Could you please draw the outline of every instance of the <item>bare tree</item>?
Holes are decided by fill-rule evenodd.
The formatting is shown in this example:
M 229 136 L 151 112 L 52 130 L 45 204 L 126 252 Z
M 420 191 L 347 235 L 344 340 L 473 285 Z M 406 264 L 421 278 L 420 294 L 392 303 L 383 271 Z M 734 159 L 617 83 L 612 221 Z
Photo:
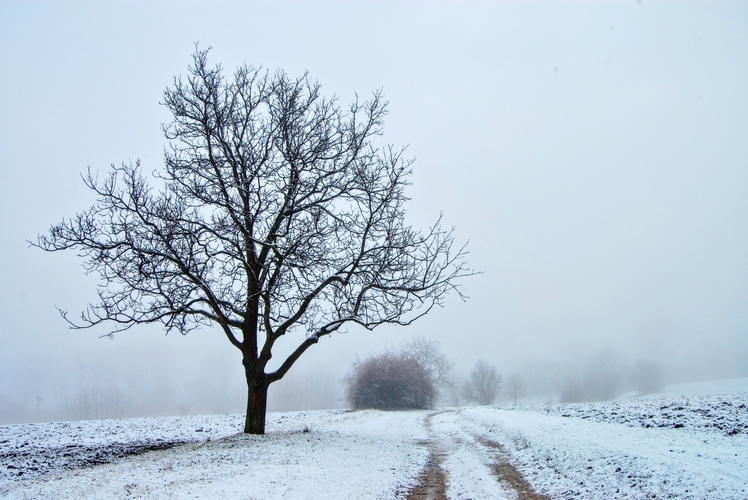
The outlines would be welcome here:
M 63 402 L 64 409 L 67 417 L 73 420 L 120 418 L 126 416 L 128 409 L 131 405 L 129 399 L 125 393 L 114 387 L 102 388 L 104 387 L 93 387 L 80 390 L 73 396 L 70 395 L 66 396 Z
M 585 397 L 583 388 L 576 377 L 569 376 L 559 385 L 560 397 L 560 402 L 565 403 L 576 403 L 584 401 Z
M 622 366 L 620 354 L 616 351 L 611 349 L 605 349 L 596 352 L 589 362 L 584 381 L 584 396 L 587 400 L 594 401 L 604 401 L 613 399 L 620 391 L 622 380 Z
M 457 383 L 450 388 L 446 392 L 446 399 L 447 405 L 455 407 L 461 406 L 462 400 L 462 390 Z
M 454 361 L 450 360 L 443 352 L 440 344 L 437 340 L 419 336 L 417 336 L 403 346 L 402 351 L 407 355 L 419 362 L 428 371 L 435 386 L 442 391 L 446 391 L 455 386 L 453 374 Z
M 514 404 L 517 404 L 517 401 L 520 396 L 524 395 L 526 387 L 525 380 L 519 373 L 513 373 L 507 380 L 507 386 L 508 394 L 513 400 Z
M 650 360 L 638 360 L 631 369 L 629 377 L 631 382 L 640 395 L 658 392 L 663 388 L 663 380 L 662 369 L 660 365 Z
M 498 395 L 501 387 L 502 378 L 498 373 L 495 367 L 491 366 L 483 360 L 479 360 L 470 375 L 470 379 L 466 381 L 463 387 L 463 395 L 466 400 L 475 402 L 481 405 L 487 405 L 493 403 Z
M 164 103 L 174 118 L 162 127 L 169 144 L 165 151 L 165 165 L 149 179 L 142 175 L 140 163 L 116 165 L 101 182 L 90 170 L 83 181 L 98 197 L 93 207 L 52 227 L 48 235 L 38 237 L 35 245 L 47 251 L 74 249 L 85 261 L 86 271 L 100 274 L 99 301 L 89 306 L 72 326 L 79 329 L 112 322 L 115 333 L 137 325 L 161 322 L 167 330 L 185 334 L 200 326 L 214 324 L 241 353 L 248 391 L 245 433 L 264 433 L 268 386 L 283 377 L 304 352 L 322 338 L 350 324 L 372 329 L 383 324 L 407 325 L 441 303 L 450 291 L 458 292 L 458 279 L 473 274 L 465 265 L 465 246 L 455 246 L 453 231 L 441 228 L 440 219 L 423 232 L 405 224 L 405 193 L 412 161 L 403 157 L 403 149 L 378 145 L 388 105 L 377 90 L 367 102 L 356 101 L 343 110 L 335 98 L 322 97 L 319 85 L 306 75 L 293 79 L 281 71 L 272 73 L 243 65 L 228 80 L 220 66 L 208 66 L 207 51 L 196 49 L 186 80 L 178 76 L 164 94 Z M 293 347 L 268 369 L 278 339 L 293 338 Z

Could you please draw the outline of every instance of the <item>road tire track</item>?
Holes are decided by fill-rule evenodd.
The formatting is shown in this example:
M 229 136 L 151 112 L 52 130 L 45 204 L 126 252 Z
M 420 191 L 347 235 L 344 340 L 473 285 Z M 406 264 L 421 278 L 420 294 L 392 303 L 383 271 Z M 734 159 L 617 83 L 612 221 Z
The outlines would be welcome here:
M 407 495 L 407 499 L 412 500 L 447 500 L 446 491 L 446 484 L 447 478 L 442 466 L 444 458 L 446 454 L 436 439 L 428 439 L 418 443 L 427 448 L 429 452 L 429 456 L 426 464 L 419 477 L 418 485 L 410 489 Z M 438 412 L 427 415 L 424 419 L 423 424 L 429 434 L 433 434 L 431 419 L 435 416 L 445 412 Z
M 507 485 L 511 490 L 515 492 L 520 500 L 548 500 L 550 497 L 536 493 L 524 477 L 509 461 L 509 454 L 504 446 L 483 436 L 474 435 L 476 441 L 486 447 L 495 450 L 495 460 L 491 465 L 492 471 L 500 482 Z
M 521 500 L 544 500 L 550 498 L 536 493 L 522 475 L 509 461 L 509 454 L 504 446 L 478 433 L 473 428 L 471 432 L 463 430 L 464 424 L 460 419 L 459 411 L 446 410 L 429 414 L 424 418 L 423 424 L 430 438 L 418 443 L 428 449 L 429 455 L 426 465 L 419 475 L 418 484 L 408 491 L 406 498 L 418 500 L 446 500 L 451 498 L 448 494 L 450 479 L 450 474 L 455 475 L 455 471 L 449 472 L 449 461 L 454 456 L 469 456 L 473 462 L 481 464 L 477 468 L 486 468 L 485 475 L 496 481 L 493 486 L 484 484 L 484 488 L 503 492 L 505 497 L 517 498 Z M 443 435 L 434 430 L 432 418 L 447 413 L 456 418 L 460 427 L 459 434 Z M 457 482 L 466 478 L 451 477 L 452 488 L 458 489 Z M 460 495 L 459 491 L 453 494 Z

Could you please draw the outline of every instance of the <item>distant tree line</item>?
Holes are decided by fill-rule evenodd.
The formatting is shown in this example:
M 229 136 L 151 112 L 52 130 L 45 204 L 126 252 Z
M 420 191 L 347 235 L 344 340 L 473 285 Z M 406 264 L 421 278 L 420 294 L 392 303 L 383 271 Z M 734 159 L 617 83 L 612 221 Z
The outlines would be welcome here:
M 620 360 L 616 353 L 608 351 L 602 351 L 593 357 L 586 370 L 580 375 L 570 375 L 563 379 L 558 387 L 559 395 L 559 401 L 565 403 L 603 401 L 610 400 L 627 391 L 634 391 L 640 395 L 654 393 L 660 391 L 664 386 L 662 366 L 652 361 L 639 360 L 627 368 Z
M 455 405 L 459 405 L 461 398 L 468 402 L 487 406 L 495 402 L 501 390 L 502 377 L 495 368 L 482 359 L 478 361 L 467 379 L 459 386 L 453 372 L 454 362 L 444 355 L 437 341 L 417 336 L 413 341 L 396 350 L 392 349 L 354 362 L 350 373 L 345 380 L 347 402 L 352 409 L 371 409 L 396 410 L 432 408 L 439 400 L 449 400 Z M 524 381 L 516 374 L 511 380 L 510 388 L 516 399 L 524 389 Z

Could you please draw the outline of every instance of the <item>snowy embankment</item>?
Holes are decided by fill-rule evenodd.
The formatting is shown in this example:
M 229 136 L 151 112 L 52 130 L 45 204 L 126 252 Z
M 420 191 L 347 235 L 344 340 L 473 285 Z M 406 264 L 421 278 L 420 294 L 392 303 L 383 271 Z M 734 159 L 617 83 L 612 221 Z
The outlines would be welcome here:
M 509 412 L 499 412 L 487 419 L 484 414 L 469 414 L 468 418 L 490 428 L 495 438 L 508 443 L 515 459 L 530 481 L 549 495 L 562 497 L 575 496 L 602 498 L 614 493 L 623 496 L 669 498 L 748 498 L 748 378 L 729 381 L 673 386 L 664 394 L 599 403 L 518 405 Z
M 514 498 L 518 487 L 506 468 L 522 472 L 528 488 L 552 498 L 748 498 L 748 378 L 708 387 L 680 386 L 658 395 L 601 403 L 555 405 L 539 404 L 504 407 L 479 407 L 416 412 L 322 411 L 270 414 L 266 436 L 247 436 L 235 433 L 243 423 L 240 416 L 179 417 L 0 426 L 0 498 L 110 498 L 114 497 L 183 498 L 401 498 L 429 477 L 439 483 L 448 498 Z
M 5 470 L 0 471 L 0 496 L 15 498 L 110 498 L 126 496 L 156 498 L 355 498 L 361 495 L 384 498 L 396 496 L 413 483 L 415 474 L 426 461 L 426 451 L 412 442 L 426 436 L 421 420 L 411 413 L 381 412 L 314 411 L 272 414 L 268 416 L 269 433 L 262 437 L 236 434 L 242 423 L 241 416 L 173 417 L 59 424 L 36 424 L 0 427 L 0 454 Z M 69 469 L 70 461 L 49 458 L 79 454 L 85 464 L 90 450 L 99 447 L 101 459 L 106 459 L 109 449 L 118 449 L 127 444 L 140 446 L 155 443 L 185 442 L 189 443 L 92 467 Z M 77 441 L 79 450 L 70 447 Z

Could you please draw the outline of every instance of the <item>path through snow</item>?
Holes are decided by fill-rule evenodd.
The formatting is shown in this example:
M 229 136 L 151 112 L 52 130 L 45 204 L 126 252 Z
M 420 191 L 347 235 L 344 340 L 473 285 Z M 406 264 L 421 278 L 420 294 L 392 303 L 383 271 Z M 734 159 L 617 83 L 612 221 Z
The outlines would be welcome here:
M 517 498 L 529 500 L 547 498 L 535 493 L 519 471 L 511 464 L 509 455 L 502 445 L 484 436 L 485 430 L 461 418 L 460 410 L 447 410 L 427 415 L 423 423 L 430 437 L 422 443 L 429 449 L 429 460 L 421 475 L 419 485 L 410 492 L 409 499 L 427 498 L 436 500 L 447 499 L 492 499 Z

